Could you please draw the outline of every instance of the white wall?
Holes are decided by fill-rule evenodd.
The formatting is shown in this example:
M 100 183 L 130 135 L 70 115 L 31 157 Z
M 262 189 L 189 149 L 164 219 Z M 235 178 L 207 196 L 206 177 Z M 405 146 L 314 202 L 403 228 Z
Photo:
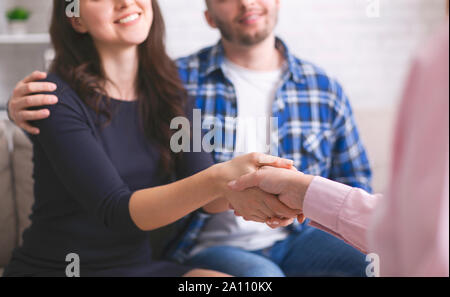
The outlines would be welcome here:
M 326 69 L 330 74 L 338 78 L 347 92 L 355 108 L 383 108 L 393 106 L 398 102 L 399 94 L 411 55 L 418 45 L 442 19 L 445 14 L 445 0 L 380 0 L 380 18 L 367 18 L 366 11 L 368 3 L 375 0 L 282 0 L 279 25 L 277 31 L 297 56 L 314 62 Z M 198 49 L 216 42 L 219 33 L 207 27 L 203 16 L 204 0 L 160 0 L 168 28 L 168 52 L 174 57 L 188 54 Z M 0 104 L 5 102 L 16 81 L 34 69 L 43 69 L 42 54 L 45 46 L 10 46 L 0 45 Z M 30 32 L 42 32 L 47 29 L 52 0 L 0 0 L 2 6 L 7 7 L 18 4 L 31 8 L 33 13 L 30 23 Z M 0 11 L 0 18 L 5 13 Z
M 0 44 L 0 107 L 4 105 L 16 83 L 26 75 L 34 70 L 43 70 L 44 66 L 44 62 L 42 58 L 44 50 L 49 46 L 41 45 L 34 45 L 30 46 L 22 45 L 4 45 Z M 52 2 L 52 0 L 0 0 L 0 17 L 2 21 L 0 21 L 0 35 L 7 32 L 6 24 L 4 16 L 6 10 L 16 5 L 20 5 L 29 8 L 32 12 L 29 25 L 29 32 L 36 33 L 46 32 L 48 28 L 49 18 Z M 0 113 L 0 119 L 3 117 Z
M 380 0 L 380 18 L 369 18 L 366 12 L 371 0 L 281 0 L 282 6 L 277 32 L 298 56 L 316 63 L 324 68 L 342 83 L 355 108 L 382 108 L 397 104 L 403 80 L 412 54 L 419 44 L 445 16 L 445 0 Z M 164 12 L 168 26 L 168 42 L 170 53 L 174 56 L 186 55 L 219 39 L 217 32 L 208 28 L 203 16 L 204 0 L 166 0 L 160 2 Z

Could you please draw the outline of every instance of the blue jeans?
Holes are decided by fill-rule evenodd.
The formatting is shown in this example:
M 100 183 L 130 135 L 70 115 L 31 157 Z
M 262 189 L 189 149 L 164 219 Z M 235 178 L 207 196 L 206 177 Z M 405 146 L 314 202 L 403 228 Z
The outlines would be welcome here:
M 365 260 L 365 255 L 341 240 L 327 233 L 304 224 L 302 230 L 298 233 L 292 233 L 284 240 L 277 242 L 271 247 L 255 251 L 247 251 L 240 248 L 228 246 L 218 246 L 205 249 L 195 255 L 184 264 L 194 267 L 216 270 L 238 277 L 263 277 L 326 276 L 365 276 L 365 269 L 368 264 Z

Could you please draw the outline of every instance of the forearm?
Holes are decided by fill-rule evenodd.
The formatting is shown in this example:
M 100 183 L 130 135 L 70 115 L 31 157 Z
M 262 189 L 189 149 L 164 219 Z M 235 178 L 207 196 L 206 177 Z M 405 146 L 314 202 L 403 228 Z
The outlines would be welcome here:
M 216 165 L 185 179 L 166 185 L 137 191 L 131 196 L 129 207 L 131 217 L 137 226 L 141 229 L 147 231 L 155 229 L 172 223 L 207 204 L 217 199 L 220 200 L 221 195 L 223 188 L 223 184 L 217 176 Z

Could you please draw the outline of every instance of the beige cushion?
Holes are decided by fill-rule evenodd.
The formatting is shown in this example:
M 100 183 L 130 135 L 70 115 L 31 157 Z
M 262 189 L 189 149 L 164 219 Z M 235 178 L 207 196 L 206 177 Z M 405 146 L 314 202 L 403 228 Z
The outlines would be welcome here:
M 32 158 L 32 144 L 28 137 L 18 128 L 14 126 L 13 137 L 13 143 L 14 147 L 12 156 L 13 170 L 14 168 L 15 196 L 17 206 L 19 234 L 19 246 L 22 242 L 22 233 L 30 224 L 29 216 L 31 213 L 31 209 L 34 199 L 34 193 L 33 188 L 34 182 L 32 176 L 33 167 Z
M 16 222 L 16 217 L 14 205 L 13 194 L 10 155 L 8 148 L 8 144 L 5 132 L 5 123 L 0 120 L 0 267 L 5 266 L 9 261 L 12 251 L 16 244 L 17 235 Z

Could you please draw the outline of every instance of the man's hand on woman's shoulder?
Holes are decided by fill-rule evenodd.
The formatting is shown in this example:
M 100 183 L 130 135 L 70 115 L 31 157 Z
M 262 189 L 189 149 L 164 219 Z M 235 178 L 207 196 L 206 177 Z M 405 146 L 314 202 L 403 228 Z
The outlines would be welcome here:
M 39 129 L 30 125 L 29 121 L 44 119 L 50 116 L 50 112 L 48 109 L 28 110 L 31 107 L 36 107 L 56 104 L 58 100 L 57 96 L 46 94 L 41 94 L 39 93 L 51 92 L 55 91 L 57 87 L 54 83 L 46 82 L 37 82 L 47 77 L 47 73 L 43 72 L 35 71 L 17 84 L 7 105 L 8 109 L 8 117 L 18 126 L 31 134 L 39 134 Z

